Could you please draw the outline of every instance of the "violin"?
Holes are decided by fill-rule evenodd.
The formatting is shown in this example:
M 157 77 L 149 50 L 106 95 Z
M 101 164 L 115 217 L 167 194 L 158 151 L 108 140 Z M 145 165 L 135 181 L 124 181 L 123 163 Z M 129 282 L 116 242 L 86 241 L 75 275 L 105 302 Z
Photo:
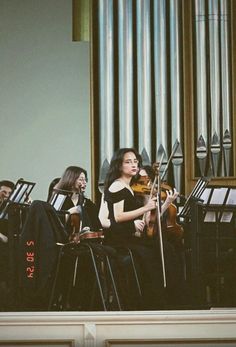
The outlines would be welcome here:
M 146 233 L 149 238 L 153 238 L 154 236 L 157 232 L 157 228 L 159 228 L 160 230 L 158 231 L 161 231 L 160 217 L 160 211 L 159 200 L 158 198 L 157 204 L 158 204 L 157 208 L 151 211 L 150 212 L 150 218 L 147 226 Z M 151 198 L 158 195 L 159 179 L 159 163 L 154 163 L 153 166 L 153 172 L 155 173 L 155 177 L 153 183 L 152 181 L 151 189 L 150 193 L 149 198 Z
M 80 240 L 89 240 L 93 239 L 98 240 L 102 240 L 104 237 L 103 231 L 101 230 L 97 231 L 87 231 L 81 234 L 80 235 Z
M 79 234 L 81 230 L 82 222 L 81 215 L 79 214 L 75 213 L 70 215 L 70 224 L 72 228 L 72 232 L 69 237 L 69 241 L 71 242 L 80 243 Z
M 181 225 L 177 223 L 177 209 L 175 204 L 171 203 L 168 207 L 166 214 L 165 222 L 162 222 L 162 229 L 166 236 L 169 241 L 177 244 L 182 243 L 183 235 L 184 231 Z M 137 182 L 133 183 L 134 184 L 130 186 L 136 195 L 141 196 L 145 199 L 150 198 L 150 195 L 152 188 L 153 190 L 152 194 L 157 194 L 157 190 L 156 187 L 153 187 L 153 184 L 150 179 L 147 175 L 140 177 Z M 150 221 L 146 231 L 147 237 L 152 238 L 156 232 L 155 228 L 156 218 L 156 210 L 152 210 L 150 216 Z M 165 202 L 167 195 L 167 191 L 173 190 L 169 184 L 165 182 L 161 182 L 160 187 L 160 200 Z
M 153 183 L 148 175 L 144 175 L 139 177 L 138 181 L 134 182 L 131 186 L 131 187 L 135 194 L 142 197 L 144 201 L 143 200 L 143 204 L 147 200 L 153 197 L 154 197 L 157 192 L 156 189 L 156 185 L 157 177 L 156 175 Z M 157 212 L 155 208 L 154 210 L 150 211 L 150 216 L 147 227 L 146 228 L 146 233 L 147 237 L 152 238 L 156 232 L 157 222 L 156 224 L 157 216 Z M 158 168 L 158 164 L 154 164 L 154 169 L 155 173 Z M 143 215 L 143 221 L 146 217 L 146 215 Z
M 90 230 L 82 232 L 81 228 L 82 222 L 80 214 L 71 214 L 70 218 L 72 229 L 73 230 L 71 236 L 70 234 L 69 240 L 70 242 L 79 243 L 82 241 L 87 240 L 102 240 L 104 237 L 103 230 L 95 231 L 90 231 Z
M 165 223 L 162 223 L 162 228 L 165 233 L 168 240 L 178 246 L 182 245 L 183 236 L 184 232 L 183 227 L 178 223 L 177 222 L 177 208 L 175 204 L 171 203 L 168 207 L 166 217 Z M 172 187 L 167 184 L 168 183 L 163 182 L 161 186 L 161 200 L 165 200 L 167 196 L 167 191 L 172 190 Z
M 140 177 L 137 182 L 134 182 L 131 186 L 132 189 L 136 195 L 144 196 L 146 195 L 150 195 L 150 194 L 152 187 L 152 183 L 150 179 L 147 175 L 143 176 L 140 176 Z M 166 197 L 166 190 L 172 190 L 172 187 L 165 182 L 162 182 L 161 185 L 161 198 L 163 201 Z M 156 192 L 154 188 L 154 193 Z
M 149 195 L 151 191 L 151 181 L 147 174 L 144 176 L 140 176 L 137 182 L 134 182 L 131 186 L 132 189 L 135 194 L 138 195 L 144 196 L 145 195 Z

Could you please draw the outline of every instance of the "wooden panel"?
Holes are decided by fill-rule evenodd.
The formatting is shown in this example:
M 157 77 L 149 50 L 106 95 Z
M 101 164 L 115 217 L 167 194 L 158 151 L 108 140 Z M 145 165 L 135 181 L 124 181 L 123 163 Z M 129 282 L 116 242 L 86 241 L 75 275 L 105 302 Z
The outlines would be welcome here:
M 235 129 L 236 125 L 236 39 L 235 41 L 236 33 L 236 2 L 235 0 L 231 0 L 231 16 L 230 20 L 231 24 L 231 39 L 232 55 L 231 60 L 232 58 L 232 71 L 231 75 L 232 81 L 232 105 L 233 123 L 232 128 L 234 132 L 233 139 L 233 150 L 235 154 L 236 152 Z M 233 160 L 234 170 L 234 176 L 236 176 L 236 160 Z M 233 185 L 236 185 L 235 181 Z M 235 158 L 235 155 L 232 157 Z
M 73 9 L 72 16 L 72 33 L 73 41 L 89 41 L 90 37 L 90 0 L 73 0 L 72 5 L 72 11 Z
M 75 341 L 73 340 L 50 340 L 44 339 L 46 340 L 35 340 L 29 341 L 31 340 L 7 341 L 0 341 L 0 346 L 18 347 L 21 346 L 41 347 L 43 346 L 54 347 L 74 347 L 75 345 Z
M 156 347 L 171 347 L 175 346 L 188 347 L 224 347 L 235 346 L 236 339 L 229 339 L 231 340 L 223 339 L 222 340 L 216 339 L 186 339 L 188 340 L 182 339 L 171 339 L 169 340 L 107 340 L 106 343 L 106 347 L 123 347 L 134 346 L 147 347 L 151 346 Z

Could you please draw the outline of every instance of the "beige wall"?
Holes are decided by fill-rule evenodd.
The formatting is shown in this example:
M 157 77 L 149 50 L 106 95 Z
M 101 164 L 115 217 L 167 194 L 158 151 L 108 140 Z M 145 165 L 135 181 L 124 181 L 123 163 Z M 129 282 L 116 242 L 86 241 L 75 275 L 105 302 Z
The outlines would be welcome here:
M 44 346 L 59 347 L 63 346 L 72 347 L 191 347 L 232 347 L 236 345 L 236 310 L 229 310 L 220 309 L 218 310 L 196 311 L 176 311 L 110 312 L 48 312 L 0 313 L 0 346 L 26 346 L 37 347 Z
M 87 169 L 90 177 L 90 164 L 89 93 L 89 43 L 72 42 L 72 0 L 0 0 L 0 21 L 1 25 L 0 36 L 0 144 L 0 179 L 10 179 L 15 181 L 21 177 L 37 183 L 32 194 L 33 199 L 44 199 L 47 194 L 48 185 L 53 178 L 61 175 L 67 165 L 80 165 Z M 90 183 L 87 190 L 90 196 Z

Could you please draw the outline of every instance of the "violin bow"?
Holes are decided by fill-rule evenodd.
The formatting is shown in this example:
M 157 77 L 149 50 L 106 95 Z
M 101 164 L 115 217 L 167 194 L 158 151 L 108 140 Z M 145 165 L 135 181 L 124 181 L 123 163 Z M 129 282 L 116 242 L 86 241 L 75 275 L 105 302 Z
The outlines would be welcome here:
M 169 166 L 170 163 L 174 155 L 177 150 L 178 147 L 180 143 L 178 140 L 176 140 L 174 145 L 170 156 L 168 160 L 165 168 L 163 172 L 161 178 L 161 180 L 162 182 L 168 170 Z
M 165 289 L 166 287 L 166 273 L 165 264 L 164 251 L 162 234 L 161 219 L 161 208 L 159 194 L 160 185 L 159 164 L 157 165 L 155 169 L 155 180 L 158 180 L 158 185 L 157 204 L 156 208 L 157 218 L 157 224 L 159 236 L 159 242 L 161 258 L 162 271 L 163 275 L 163 285 Z
M 150 199 L 152 198 L 154 194 L 154 190 L 157 182 L 157 176 L 155 173 L 155 177 L 153 182 L 152 185 L 149 196 L 149 200 Z M 144 221 L 147 213 L 145 213 L 142 218 L 143 222 Z M 157 163 L 153 164 L 155 165 L 154 170 L 156 173 L 156 169 Z M 159 186 L 158 188 L 158 193 L 159 191 Z M 164 155 L 163 156 L 164 158 Z

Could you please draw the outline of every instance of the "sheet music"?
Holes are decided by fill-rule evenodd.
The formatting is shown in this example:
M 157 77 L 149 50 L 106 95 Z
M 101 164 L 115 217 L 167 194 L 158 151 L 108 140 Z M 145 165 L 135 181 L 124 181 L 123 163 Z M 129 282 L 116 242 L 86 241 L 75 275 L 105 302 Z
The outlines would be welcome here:
M 216 221 L 219 216 L 219 211 L 218 213 L 214 211 L 208 211 L 205 216 L 204 218 L 204 222 L 216 222 Z
M 18 194 L 19 189 L 21 185 L 19 184 L 17 184 L 14 190 L 10 196 L 9 199 L 9 201 L 14 201 L 15 198 Z
M 233 215 L 233 212 L 229 211 L 224 211 L 226 212 L 223 212 L 221 217 L 220 222 L 225 223 L 230 223 L 232 219 Z
M 60 210 L 66 198 L 66 195 L 60 194 L 56 194 L 55 197 L 55 199 L 53 199 L 52 204 L 54 208 L 58 211 Z
M 206 188 L 203 192 L 200 197 L 201 200 L 203 200 L 203 204 L 207 204 L 209 199 L 210 194 L 212 190 L 212 188 Z
M 5 204 L 5 206 L 1 212 L 0 217 L 0 219 L 5 218 L 7 218 L 7 211 L 9 204 L 14 203 L 20 204 L 24 204 L 26 201 L 35 185 L 35 183 L 26 181 L 22 180 L 24 179 L 19 179 L 16 184 L 14 189 L 9 198 L 4 202 Z
M 236 189 L 230 189 L 229 194 L 226 201 L 226 205 L 236 205 Z
M 61 209 L 67 197 L 71 197 L 72 193 L 73 192 L 65 190 L 57 189 L 53 189 L 53 192 L 51 197 L 49 201 L 49 202 L 57 211 L 61 211 Z
M 226 195 L 228 188 L 213 188 L 213 192 L 210 200 L 209 205 L 223 205 Z M 216 222 L 216 221 L 219 217 L 219 212 L 217 213 L 214 211 L 207 211 L 204 220 L 204 222 Z
M 19 203 L 23 201 L 21 201 L 24 197 L 26 198 L 25 194 L 26 194 L 28 187 L 28 185 L 26 184 L 22 184 L 18 183 L 16 187 L 12 195 L 11 195 L 9 200 L 13 202 Z
M 205 177 L 201 177 L 197 182 L 191 193 L 188 197 L 181 211 L 178 215 L 180 217 L 187 218 L 185 217 L 190 215 L 191 205 L 191 198 L 192 200 L 195 198 L 199 200 L 203 200 L 202 197 L 204 193 L 209 182 L 210 178 Z M 205 193 L 206 195 L 207 193 L 207 192 Z
M 209 203 L 209 205 L 222 205 L 224 202 L 228 188 L 224 188 L 226 187 L 222 188 L 215 188 L 213 189 L 213 193 L 211 199 Z
M 226 201 L 225 205 L 227 206 L 231 205 L 235 206 L 236 204 L 236 189 L 230 189 L 229 194 Z M 226 211 L 222 213 L 222 216 L 220 222 L 229 223 L 230 223 L 233 217 L 233 212 L 231 211 Z

